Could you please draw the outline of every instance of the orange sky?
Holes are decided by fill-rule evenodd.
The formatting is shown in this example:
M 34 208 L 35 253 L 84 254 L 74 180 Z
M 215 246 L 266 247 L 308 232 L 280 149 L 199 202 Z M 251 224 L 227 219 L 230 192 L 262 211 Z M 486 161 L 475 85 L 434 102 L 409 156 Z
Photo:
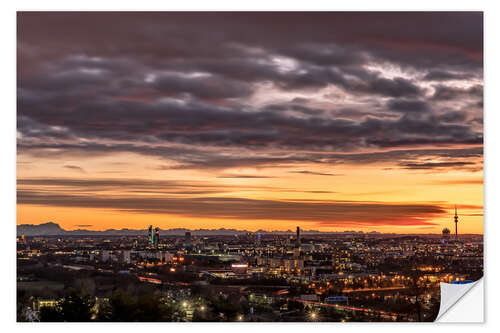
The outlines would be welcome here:
M 318 221 L 282 220 L 276 215 L 269 219 L 246 219 L 203 217 L 203 212 L 198 216 L 165 213 L 157 214 L 151 212 L 129 211 L 122 207 L 60 207 L 56 205 L 19 204 L 17 212 L 19 224 L 37 224 L 53 220 L 66 229 L 83 228 L 97 230 L 112 228 L 144 228 L 150 224 L 157 225 L 163 229 L 174 228 L 233 228 L 254 231 L 259 229 L 270 230 L 293 230 L 297 224 L 306 229 L 329 231 L 354 230 L 405 233 L 439 233 L 444 227 L 453 228 L 453 205 L 457 204 L 460 217 L 459 231 L 465 233 L 483 233 L 483 196 L 482 171 L 457 171 L 437 172 L 425 170 L 410 170 L 394 169 L 387 165 L 348 165 L 327 168 L 314 165 L 305 165 L 290 167 L 256 168 L 237 168 L 220 171 L 180 170 L 158 170 L 162 162 L 154 158 L 147 158 L 130 154 L 123 154 L 112 157 L 98 157 L 79 160 L 55 160 L 51 158 L 38 158 L 35 165 L 29 158 L 19 157 L 18 180 L 45 179 L 45 184 L 19 184 L 17 188 L 29 191 L 34 190 L 52 194 L 72 195 L 79 192 L 86 196 L 95 196 L 109 198 L 166 198 L 177 197 L 193 199 L 206 197 L 207 193 L 186 194 L 183 187 L 177 186 L 163 188 L 162 181 L 175 180 L 189 186 L 189 190 L 210 190 L 210 197 L 232 197 L 262 200 L 293 201 L 316 201 L 320 202 L 337 201 L 373 202 L 391 204 L 412 204 L 435 205 L 443 208 L 444 212 L 433 215 L 422 214 L 421 218 L 432 224 L 426 225 L 371 224 L 363 221 L 366 226 L 335 219 L 333 227 Z M 51 179 L 103 180 L 121 180 L 131 183 L 130 187 L 122 185 L 112 185 L 101 188 L 83 188 L 79 185 L 52 185 Z M 83 170 L 68 169 L 63 166 L 78 164 Z M 269 178 L 230 178 L 249 175 Z M 322 174 L 296 173 L 296 170 L 314 172 Z M 141 188 L 141 181 L 147 181 Z M 106 176 L 112 171 L 113 177 Z

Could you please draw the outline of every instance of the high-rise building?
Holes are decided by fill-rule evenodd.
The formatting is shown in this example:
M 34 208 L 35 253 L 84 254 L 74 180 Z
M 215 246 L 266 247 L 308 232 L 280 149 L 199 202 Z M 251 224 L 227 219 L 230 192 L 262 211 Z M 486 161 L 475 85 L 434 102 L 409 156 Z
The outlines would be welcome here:
M 301 243 L 300 236 L 300 228 L 301 227 L 297 226 L 296 233 L 296 246 L 299 247 L 300 247 Z
M 191 246 L 191 232 L 187 232 L 189 231 L 185 232 L 185 236 L 184 245 L 187 246 Z
M 455 226 L 455 238 L 458 239 L 458 221 L 457 208 L 455 204 L 455 214 L 454 218 Z
M 156 249 L 158 248 L 159 240 L 159 228 L 157 227 L 155 228 L 154 237 L 154 245 Z
M 154 234 L 153 227 L 154 226 L 150 225 L 148 230 L 148 234 L 149 242 L 151 246 L 154 246 Z

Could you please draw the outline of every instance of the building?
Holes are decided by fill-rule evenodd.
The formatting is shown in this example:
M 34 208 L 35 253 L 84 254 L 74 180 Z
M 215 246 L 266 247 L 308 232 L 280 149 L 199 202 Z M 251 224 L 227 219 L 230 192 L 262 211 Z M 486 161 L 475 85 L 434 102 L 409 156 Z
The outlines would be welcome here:
M 246 263 L 235 263 L 231 264 L 231 271 L 236 274 L 247 274 L 248 266 L 248 264 Z
M 164 253 L 163 251 L 163 256 L 161 261 L 167 263 L 168 263 L 172 262 L 174 257 L 175 257 L 174 253 L 168 252 L 169 251 L 165 251 Z
M 186 247 L 190 247 L 192 244 L 191 236 L 191 232 L 187 232 L 189 231 L 185 232 L 185 237 L 184 244 Z
M 444 239 L 446 240 L 450 238 L 450 230 L 448 228 L 444 228 L 442 231 L 442 235 L 443 239 Z
M 108 250 L 103 250 L 101 254 L 101 258 L 102 262 L 108 262 L 110 259 L 110 251 Z
M 300 233 L 300 228 L 301 227 L 297 226 L 296 231 L 296 246 L 299 247 L 301 246 Z
M 157 227 L 155 228 L 154 237 L 154 241 L 153 239 L 154 246 L 157 250 L 159 242 L 159 228 Z
M 57 300 L 53 299 L 36 299 L 33 303 L 33 309 L 36 311 L 40 311 L 41 308 L 46 307 L 56 307 L 57 305 Z
M 121 256 L 120 258 L 122 263 L 129 264 L 131 263 L 131 251 L 129 250 L 124 250 L 121 252 Z
M 151 246 L 154 246 L 154 234 L 153 227 L 151 224 L 148 229 L 148 235 L 149 241 Z

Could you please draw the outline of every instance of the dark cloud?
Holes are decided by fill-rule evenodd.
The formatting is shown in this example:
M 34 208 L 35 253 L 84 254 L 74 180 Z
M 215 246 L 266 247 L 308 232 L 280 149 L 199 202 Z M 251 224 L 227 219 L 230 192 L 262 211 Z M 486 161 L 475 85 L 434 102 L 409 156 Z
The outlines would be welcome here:
M 219 99 L 239 97 L 245 97 L 251 94 L 252 90 L 248 84 L 240 81 L 229 80 L 226 78 L 218 76 L 199 74 L 202 76 L 186 77 L 173 73 L 175 74 L 164 74 L 153 80 L 152 87 L 156 89 L 158 93 L 169 94 L 187 93 L 203 99 Z
M 111 139 L 117 141 L 127 141 L 132 140 L 149 144 L 173 142 L 186 144 L 231 147 L 308 149 L 352 151 L 364 147 L 368 144 L 383 147 L 423 144 L 459 144 L 482 143 L 482 134 L 477 132 L 467 124 L 454 124 L 440 123 L 431 118 L 417 120 L 412 118 L 390 119 L 369 117 L 361 121 L 342 118 L 328 118 L 316 116 L 302 117 L 276 112 L 243 108 L 228 107 L 196 102 L 168 100 L 155 103 L 128 102 L 109 100 L 83 102 L 75 106 L 64 116 L 42 100 L 33 104 L 20 92 L 18 107 L 23 116 L 18 117 L 18 129 L 25 136 L 51 139 L 55 138 L 68 139 L 74 136 L 90 139 Z M 417 107 L 411 103 L 403 107 Z
M 382 96 L 395 97 L 413 97 L 421 95 L 423 93 L 422 89 L 421 89 L 412 82 L 406 79 L 399 77 L 393 79 L 377 78 L 372 81 L 366 81 L 360 84 L 353 86 L 354 89 L 362 93 L 370 93 L 377 94 Z
M 483 179 L 454 179 L 450 180 L 443 180 L 431 182 L 430 184 L 435 185 L 475 185 L 479 184 L 481 185 L 484 183 Z
M 27 191 L 36 191 L 48 193 L 67 193 L 80 194 L 97 193 L 101 194 L 106 193 L 120 193 L 128 195 L 141 194 L 148 194 L 174 196 L 184 195 L 187 196 L 194 196 L 227 193 L 231 193 L 233 190 L 232 186 L 206 181 L 156 180 L 141 179 L 113 178 L 90 179 L 84 178 L 22 178 L 17 181 L 18 188 Z M 261 185 L 238 185 L 238 189 L 242 191 L 290 192 L 305 193 L 337 193 L 331 191 L 299 190 L 273 186 Z M 274 178 L 272 177 L 247 175 L 225 175 L 216 178 Z
M 470 78 L 471 76 L 470 74 L 458 73 L 451 72 L 445 71 L 435 70 L 428 73 L 424 76 L 424 80 L 431 81 L 440 81 L 457 80 L 461 80 Z
M 481 145 L 483 140 L 481 123 L 470 119 L 479 119 L 478 110 L 468 110 L 469 105 L 482 108 L 482 84 L 462 89 L 447 85 L 448 80 L 480 80 L 482 76 L 482 12 L 356 13 L 352 12 L 282 13 L 170 12 L 166 13 L 60 12 L 19 12 L 18 17 L 18 154 L 54 156 L 62 152 L 70 155 L 103 154 L 130 152 L 172 160 L 178 164 L 162 168 L 226 168 L 251 165 L 262 166 L 291 165 L 304 162 L 323 164 L 358 163 L 358 151 L 395 150 L 394 156 L 399 156 L 399 149 L 460 146 L 464 150 Z M 431 97 L 416 73 L 427 73 L 423 80 L 440 81 Z M 313 97 L 322 87 L 336 91 L 328 99 Z M 368 154 L 366 160 L 380 161 L 377 154 Z M 265 104 L 259 101 L 265 95 Z
M 445 112 L 441 114 L 436 115 L 435 117 L 436 121 L 440 122 L 449 123 L 463 123 L 466 121 L 467 117 L 467 113 L 464 111 L 448 111 L 450 112 Z
M 318 108 L 312 108 L 305 106 L 301 105 L 301 103 L 297 101 L 292 101 L 288 103 L 278 104 L 273 104 L 265 106 L 265 110 L 268 111 L 274 112 L 289 111 L 293 111 L 301 113 L 312 116 L 318 115 L 322 115 L 325 111 L 325 110 Z
M 406 169 L 418 170 L 421 169 L 427 170 L 431 169 L 444 168 L 456 168 L 458 169 L 462 167 L 474 165 L 474 163 L 472 162 L 431 162 L 427 163 L 400 163 L 400 167 L 401 166 Z
M 273 178 L 275 177 L 260 175 L 252 175 L 234 174 L 225 174 L 217 177 L 218 178 L 245 178 L 249 179 L 256 178 L 256 179 L 261 178 Z
M 85 170 L 82 168 L 78 166 L 72 165 L 64 165 L 64 169 L 65 168 L 72 170 L 75 170 L 80 172 L 85 173 Z
M 392 110 L 400 112 L 424 112 L 429 110 L 429 107 L 427 103 L 423 101 L 415 100 L 406 100 L 396 99 L 392 99 L 388 101 L 387 105 L 390 110 Z
M 362 153 L 294 152 L 278 153 L 274 152 L 264 153 L 247 151 L 245 157 L 238 153 L 229 155 L 222 151 L 208 151 L 183 147 L 172 147 L 150 146 L 126 144 L 122 145 L 90 144 L 44 144 L 18 144 L 18 149 L 31 156 L 42 158 L 55 158 L 62 154 L 75 157 L 84 157 L 91 153 L 95 156 L 117 153 L 130 152 L 142 155 L 158 157 L 175 161 L 181 164 L 169 166 L 162 165 L 158 170 L 195 169 L 207 170 L 216 169 L 227 169 L 237 167 L 265 167 L 288 166 L 304 163 L 315 163 L 319 165 L 340 165 L 345 164 L 352 165 L 378 163 L 392 163 L 402 160 L 417 162 L 424 158 L 438 158 L 452 161 L 457 159 L 464 160 L 476 160 L 483 156 L 483 147 L 468 148 L 416 149 L 400 149 Z M 412 142 L 407 142 L 400 145 L 408 144 Z M 427 143 L 433 143 L 430 139 Z
M 472 97 L 478 98 L 482 100 L 483 96 L 483 85 L 475 85 L 469 88 L 456 88 L 440 85 L 435 86 L 435 91 L 432 99 L 439 100 L 456 100 L 460 98 L 465 98 Z
M 439 206 L 432 204 L 409 204 L 376 202 L 332 201 L 307 202 L 295 201 L 257 200 L 239 198 L 221 197 L 183 198 L 161 197 L 143 197 L 90 196 L 69 194 L 49 194 L 42 192 L 21 190 L 16 194 L 19 204 L 56 206 L 61 207 L 80 207 L 105 208 L 138 213 L 171 214 L 202 218 L 232 219 L 247 220 L 295 220 L 315 222 L 324 226 L 367 225 L 374 226 L 397 225 L 435 225 L 431 219 L 447 212 Z
M 310 175 L 327 176 L 339 176 L 339 174 L 328 173 L 316 172 L 305 170 L 301 170 L 299 171 L 289 171 L 292 173 L 306 174 Z
M 18 35 L 21 46 L 20 55 L 24 62 L 35 62 L 51 57 L 63 57 L 68 54 L 88 54 L 94 56 L 130 55 L 147 58 L 152 64 L 171 59 L 188 59 L 201 57 L 211 59 L 220 57 L 224 59 L 234 57 L 246 46 L 256 49 L 267 49 L 319 65 L 350 65 L 360 63 L 369 55 L 416 66 L 448 66 L 482 64 L 483 38 L 483 21 L 481 12 L 321 12 L 311 13 L 289 12 L 285 13 L 203 12 L 194 13 L 180 12 L 135 12 L 18 12 Z

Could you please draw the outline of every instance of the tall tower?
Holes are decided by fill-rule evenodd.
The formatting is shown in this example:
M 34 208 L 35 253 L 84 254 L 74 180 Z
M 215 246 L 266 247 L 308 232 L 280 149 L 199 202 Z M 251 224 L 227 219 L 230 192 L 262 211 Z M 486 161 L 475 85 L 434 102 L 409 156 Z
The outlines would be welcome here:
M 455 234 L 457 240 L 458 238 L 458 221 L 457 208 L 455 204 L 455 213 L 454 217 L 455 227 Z
M 301 227 L 297 226 L 296 233 L 296 245 L 298 248 L 301 244 L 300 237 L 300 228 Z
M 148 231 L 149 241 L 151 246 L 154 246 L 154 232 L 153 227 L 154 226 L 150 225 Z
M 159 227 L 157 227 L 155 228 L 154 237 L 154 246 L 157 250 L 158 249 L 159 239 Z

